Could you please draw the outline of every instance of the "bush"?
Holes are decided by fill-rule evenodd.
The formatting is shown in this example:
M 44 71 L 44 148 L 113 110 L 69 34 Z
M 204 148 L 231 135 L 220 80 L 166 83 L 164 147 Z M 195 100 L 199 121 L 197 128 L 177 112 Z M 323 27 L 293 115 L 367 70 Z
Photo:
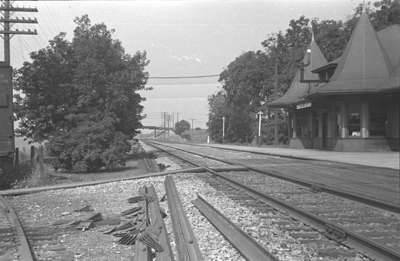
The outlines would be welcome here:
M 186 120 L 180 120 L 182 121 L 178 121 L 175 125 L 175 132 L 176 134 L 181 136 L 182 138 L 181 134 L 186 131 L 190 129 L 190 125 L 189 122 L 185 121 Z
M 190 141 L 191 139 L 191 135 L 188 133 L 185 133 L 181 134 L 181 137 L 185 139 Z
M 14 168 L 12 162 L 5 158 L 0 158 L 0 190 L 8 189 L 12 188 L 12 186 L 18 182 L 30 177 L 31 173 L 31 165 L 29 161 L 21 163 L 18 168 Z
M 89 127 L 82 127 L 74 129 L 69 132 L 55 137 L 48 142 L 47 147 L 50 156 L 56 156 L 54 163 L 55 169 L 63 169 L 75 172 L 92 172 L 100 170 L 102 168 L 111 169 L 125 166 L 126 155 L 130 150 L 130 145 L 127 140 L 127 136 L 120 132 L 115 130 L 112 125 L 108 125 L 101 122 Z

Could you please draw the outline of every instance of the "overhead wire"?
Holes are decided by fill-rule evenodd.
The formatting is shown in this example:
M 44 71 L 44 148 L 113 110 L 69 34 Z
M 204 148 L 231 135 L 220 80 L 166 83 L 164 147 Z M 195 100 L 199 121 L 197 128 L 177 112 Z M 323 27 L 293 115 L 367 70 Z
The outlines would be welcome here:
M 202 78 L 210 78 L 219 77 L 219 74 L 210 74 L 208 75 L 199 75 L 181 76 L 150 76 L 147 78 L 152 79 L 185 79 Z

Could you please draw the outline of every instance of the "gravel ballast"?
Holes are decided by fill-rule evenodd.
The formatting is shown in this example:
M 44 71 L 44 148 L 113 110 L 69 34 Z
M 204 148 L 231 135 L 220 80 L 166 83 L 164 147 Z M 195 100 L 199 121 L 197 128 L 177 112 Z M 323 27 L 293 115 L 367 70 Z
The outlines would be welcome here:
M 116 244 L 117 238 L 102 233 L 112 225 L 106 225 L 93 228 L 87 231 L 81 231 L 73 229 L 62 229 L 62 224 L 87 217 L 89 213 L 75 212 L 73 211 L 85 205 L 91 205 L 96 212 L 100 212 L 106 220 L 119 218 L 122 211 L 132 207 L 125 199 L 137 194 L 139 187 L 153 184 L 160 198 L 164 195 L 164 177 L 158 177 L 132 181 L 118 182 L 87 187 L 44 192 L 8 198 L 22 219 L 26 228 L 47 229 L 55 229 L 55 232 L 50 239 L 34 242 L 34 250 L 38 260 L 130 260 L 134 255 L 134 247 Z M 242 260 L 239 254 L 207 221 L 193 206 L 190 201 L 196 197 L 196 193 L 208 194 L 206 190 L 213 189 L 205 185 L 193 175 L 184 175 L 174 176 L 186 212 L 198 241 L 205 260 Z M 173 240 L 173 236 L 171 222 L 169 216 L 165 219 L 170 240 Z M 160 202 L 161 207 L 168 209 L 167 202 Z M 173 249 L 175 244 L 171 242 Z

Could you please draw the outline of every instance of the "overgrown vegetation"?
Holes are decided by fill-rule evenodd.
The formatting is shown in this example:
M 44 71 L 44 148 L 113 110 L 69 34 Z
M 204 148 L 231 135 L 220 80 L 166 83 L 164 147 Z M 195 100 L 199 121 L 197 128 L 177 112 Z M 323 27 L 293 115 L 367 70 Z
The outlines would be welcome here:
M 188 130 L 190 130 L 191 126 L 190 127 L 190 123 L 185 120 L 181 120 L 177 122 L 176 121 L 175 128 L 175 132 L 176 134 L 181 136 L 182 133 Z
M 8 189 L 12 188 L 13 185 L 17 184 L 17 183 L 29 178 L 31 176 L 32 168 L 32 167 L 29 161 L 21 162 L 18 168 L 14 168 L 13 164 L 1 161 L 0 160 L 0 164 L 2 167 L 0 170 L 0 190 Z
M 262 109 L 261 101 L 270 101 L 284 94 L 289 87 L 311 37 L 310 26 L 313 29 L 316 41 L 326 58 L 330 61 L 336 59 L 341 55 L 362 10 L 361 5 L 355 9 L 351 18 L 345 21 L 310 19 L 302 16 L 289 22 L 289 28 L 285 31 L 270 36 L 261 43 L 263 50 L 245 52 L 231 62 L 221 74 L 219 80 L 222 85 L 222 90 L 209 97 L 209 120 L 208 124 L 210 136 L 214 141 L 222 142 L 222 116 L 226 118 L 225 140 L 229 142 L 236 142 L 249 143 L 253 140 L 257 130 L 257 121 L 256 113 Z M 400 0 L 382 0 L 373 3 L 369 11 L 369 16 L 372 23 L 377 30 L 393 24 L 400 24 Z M 271 143 L 273 135 L 271 131 L 272 119 L 265 121 L 263 136 L 264 143 Z M 288 139 L 284 122 L 279 129 L 279 135 L 282 142 Z M 276 63 L 278 68 L 278 94 L 274 96 L 275 67 Z M 284 121 L 284 114 L 279 113 L 279 121 Z
M 23 92 L 24 96 L 17 96 L 17 117 L 20 121 L 18 133 L 35 141 L 47 141 L 47 148 L 49 155 L 57 158 L 54 162 L 55 167 L 76 172 L 93 172 L 104 168 L 108 169 L 120 167 L 125 164 L 125 155 L 130 149 L 129 140 L 136 134 L 140 124 L 142 108 L 140 103 L 143 99 L 137 91 L 144 89 L 148 76 L 144 69 L 148 63 L 145 52 L 137 52 L 134 56 L 126 54 L 120 42 L 112 37 L 113 30 L 109 30 L 106 25 L 102 23 L 92 25 L 89 16 L 85 15 L 75 19 L 76 26 L 72 41 L 67 41 L 65 33 L 61 33 L 51 40 L 47 47 L 31 54 L 32 62 L 27 62 L 17 71 L 16 80 L 16 89 Z

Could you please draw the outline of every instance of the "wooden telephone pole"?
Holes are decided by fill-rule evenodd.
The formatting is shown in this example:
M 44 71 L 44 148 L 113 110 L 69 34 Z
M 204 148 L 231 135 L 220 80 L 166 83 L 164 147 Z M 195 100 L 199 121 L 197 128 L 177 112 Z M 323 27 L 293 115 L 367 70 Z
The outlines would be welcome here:
M 25 18 L 11 18 L 10 13 L 21 12 L 38 12 L 37 8 L 15 7 L 11 6 L 14 1 L 6 0 L 2 0 L 1 3 L 0 10 L 3 15 L 0 19 L 0 23 L 2 23 L 3 28 L 0 32 L 4 41 L 4 63 L 10 67 L 10 40 L 13 35 L 37 35 L 37 31 L 28 29 L 29 30 L 17 30 L 19 29 L 12 30 L 12 24 L 38 24 L 37 19 Z
M 8 133 L 7 141 L 3 140 L 5 138 L 0 136 L 0 143 L 7 144 L 7 152 L 15 157 L 12 158 L 17 158 L 15 154 L 16 150 L 15 149 L 14 126 L 13 119 L 13 98 L 12 75 L 12 69 L 10 60 L 10 40 L 15 35 L 37 35 L 37 30 L 25 30 L 13 29 L 13 24 L 38 24 L 37 19 L 25 18 L 14 18 L 11 16 L 17 12 L 38 12 L 37 8 L 17 7 L 13 7 L 13 1 L 7 0 L 1 0 L 0 11 L 1 14 L 0 21 L 2 28 L 0 26 L 0 37 L 2 37 L 4 42 L 4 61 L 0 61 L 0 97 L 3 104 L 0 104 L 1 110 L 5 112 L 0 114 L 0 122 L 2 122 L 1 128 L 3 129 L 3 133 Z

